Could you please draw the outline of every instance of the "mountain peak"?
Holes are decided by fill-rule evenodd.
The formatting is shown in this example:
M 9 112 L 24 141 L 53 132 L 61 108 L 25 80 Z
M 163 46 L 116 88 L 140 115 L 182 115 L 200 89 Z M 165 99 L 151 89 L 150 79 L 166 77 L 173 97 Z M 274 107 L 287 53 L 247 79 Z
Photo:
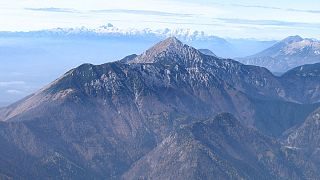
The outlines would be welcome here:
M 185 45 L 179 40 L 175 37 L 170 37 L 158 43 L 152 47 L 148 50 L 147 49 L 147 53 L 149 51 L 161 52 L 170 50 L 173 51 L 180 49 L 182 49 Z
M 173 36 L 171 37 L 169 37 L 157 44 L 168 45 L 166 46 L 175 45 L 183 45 L 183 43 L 175 37 Z
M 170 37 L 156 44 L 142 54 L 138 56 L 129 63 L 154 63 L 158 61 L 162 58 L 160 57 L 169 56 L 182 56 L 186 59 L 194 59 L 195 55 L 199 55 L 200 53 L 199 51 L 191 47 L 184 44 L 179 40 L 175 37 Z
M 286 38 L 283 40 L 281 41 L 289 44 L 290 44 L 290 43 L 302 41 L 304 39 L 298 35 L 294 35 L 296 36 L 290 36 Z

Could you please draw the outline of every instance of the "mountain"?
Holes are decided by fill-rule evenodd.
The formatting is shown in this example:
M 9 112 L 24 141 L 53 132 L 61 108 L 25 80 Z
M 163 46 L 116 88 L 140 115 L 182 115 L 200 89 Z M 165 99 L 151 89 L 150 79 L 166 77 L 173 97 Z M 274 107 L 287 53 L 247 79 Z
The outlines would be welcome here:
M 265 67 L 274 72 L 285 72 L 290 69 L 302 65 L 307 64 L 320 63 L 320 43 L 318 40 L 310 39 L 304 39 L 299 36 L 291 36 L 275 44 L 269 48 L 261 52 L 254 55 L 243 58 L 239 58 L 238 60 L 243 63 Z
M 230 114 L 221 114 L 209 120 L 181 127 L 162 141 L 158 146 L 134 164 L 129 171 L 124 174 L 123 179 L 209 179 L 213 178 L 222 179 L 302 179 L 314 177 L 312 173 L 305 171 L 302 164 L 295 164 L 289 157 L 290 152 L 285 151 L 278 142 L 272 139 L 262 135 L 255 130 L 245 127 Z M 298 158 L 299 156 L 292 155 Z
M 288 136 L 287 141 L 288 145 L 292 146 L 293 148 L 302 149 L 313 149 L 315 152 L 318 151 L 320 144 L 319 127 L 320 129 L 320 108 L 310 114 L 302 124 L 298 127 L 291 131 L 291 132 Z
M 303 79 L 298 78 L 300 74 L 292 73 L 282 77 L 276 77 L 268 70 L 260 67 L 244 65 L 234 60 L 205 55 L 196 49 L 184 44 L 173 36 L 158 43 L 140 55 L 130 55 L 119 61 L 98 65 L 84 64 L 67 72 L 63 76 L 31 95 L 5 108 L 0 109 L 0 144 L 7 148 L 3 149 L 1 154 L 0 175 L 13 178 L 26 177 L 44 179 L 48 178 L 61 179 L 119 179 L 139 160 L 155 149 L 167 138 L 182 126 L 189 126 L 198 121 L 202 122 L 221 113 L 226 112 L 233 114 L 242 124 L 276 138 L 289 129 L 303 122 L 306 117 L 319 106 L 320 99 L 317 95 L 318 84 L 304 79 L 312 78 L 313 74 L 308 73 Z M 292 83 L 292 87 L 287 87 L 284 81 L 295 78 L 306 83 L 303 87 L 298 83 Z M 270 171 L 270 165 L 261 165 L 261 171 L 273 176 L 277 174 Z M 233 165 L 228 167 L 238 166 L 225 157 L 221 157 Z M 225 165 L 216 164 L 217 169 Z M 299 160 L 294 154 L 292 158 Z M 242 151 L 247 152 L 247 146 Z M 281 163 L 275 163 L 280 168 Z M 261 151 L 257 148 L 255 152 Z
M 212 56 L 216 56 L 211 50 L 207 49 L 198 49 L 200 52 L 206 55 Z
M 305 160 L 306 158 L 307 160 L 307 168 L 311 170 L 310 171 L 314 170 L 318 170 L 320 167 L 320 158 L 319 160 L 320 155 L 319 151 L 320 143 L 320 137 L 319 133 L 320 127 L 319 123 L 320 119 L 320 108 L 318 108 L 318 109 L 311 113 L 310 114 L 303 123 L 289 130 L 286 134 L 286 138 L 283 144 L 284 144 L 293 151 L 294 151 L 298 154 L 299 153 L 303 155 Z
M 250 40 L 250 46 L 247 46 L 247 39 L 242 39 L 235 43 L 230 43 L 231 39 L 227 40 L 223 38 L 197 31 L 185 29 L 123 29 L 116 27 L 110 24 L 104 26 L 93 28 L 79 27 L 81 28 L 59 28 L 26 32 L 0 32 L 0 57 L 1 61 L 0 72 L 0 80 L 1 84 L 0 91 L 0 106 L 6 106 L 34 92 L 52 81 L 65 72 L 83 63 L 100 64 L 117 60 L 129 54 L 139 54 L 143 52 L 152 45 L 170 36 L 176 36 L 182 41 L 199 49 L 204 48 L 212 50 L 219 57 L 241 57 L 250 55 L 259 52 L 269 43 L 257 40 Z M 263 46 L 258 44 L 264 44 Z
M 289 96 L 293 97 L 299 101 L 302 102 L 310 101 L 317 102 L 320 96 L 320 91 L 319 93 L 320 85 L 319 86 L 320 78 L 320 63 L 315 63 L 317 64 L 312 64 L 304 65 L 294 68 L 288 71 L 281 76 L 282 83 L 286 88 L 287 86 L 287 94 L 291 94 Z

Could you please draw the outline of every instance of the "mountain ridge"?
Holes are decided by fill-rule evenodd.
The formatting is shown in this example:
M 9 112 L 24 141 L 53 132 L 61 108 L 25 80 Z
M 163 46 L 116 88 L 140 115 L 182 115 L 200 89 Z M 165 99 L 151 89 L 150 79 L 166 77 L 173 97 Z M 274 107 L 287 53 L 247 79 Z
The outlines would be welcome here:
M 130 170 L 123 175 L 123 179 L 183 179 L 187 178 L 196 179 L 209 179 L 212 177 L 226 179 L 284 179 L 289 177 L 293 179 L 305 178 L 313 175 L 312 173 L 306 174 L 303 173 L 301 164 L 295 164 L 295 162 L 288 158 L 290 152 L 283 150 L 280 144 L 273 140 L 260 134 L 254 130 L 243 126 L 231 114 L 225 113 L 203 122 L 197 122 L 189 126 L 182 127 L 173 134 L 168 136 L 163 142 L 133 165 Z M 299 156 L 291 155 L 296 158 L 300 158 Z

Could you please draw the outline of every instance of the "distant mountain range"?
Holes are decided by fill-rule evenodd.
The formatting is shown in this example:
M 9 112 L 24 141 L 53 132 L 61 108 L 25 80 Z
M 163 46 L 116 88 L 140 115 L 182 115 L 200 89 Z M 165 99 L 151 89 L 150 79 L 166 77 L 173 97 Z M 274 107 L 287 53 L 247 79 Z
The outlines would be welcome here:
M 319 76 L 319 64 L 302 66 L 291 70 L 280 77 L 275 76 L 266 68 L 241 64 L 236 61 L 209 55 L 183 43 L 172 36 L 158 43 L 140 55 L 130 55 L 121 60 L 100 65 L 84 64 L 67 72 L 64 75 L 35 93 L 5 108 L 0 109 L 0 143 L 1 147 L 0 154 L 0 177 L 6 179 L 27 177 L 31 179 L 158 179 L 215 179 L 316 179 L 320 177 L 320 161 L 309 161 L 306 152 L 291 147 L 301 147 L 299 137 L 294 134 L 295 130 L 304 139 L 308 137 L 306 128 L 315 134 L 317 130 L 304 124 L 310 121 L 314 124 L 316 115 L 310 115 L 320 107 Z M 318 142 L 313 142 L 310 148 L 315 151 Z
M 274 72 L 284 72 L 295 67 L 306 64 L 320 63 L 320 43 L 318 40 L 310 39 L 304 39 L 299 36 L 291 36 L 279 42 L 267 49 L 261 52 L 254 55 L 243 58 L 237 59 L 241 62 L 245 64 L 255 65 L 265 67 Z
M 23 32 L 0 32 L 0 37 L 15 37 L 26 38 L 30 37 L 37 38 L 51 38 L 56 37 L 64 38 L 66 41 L 68 38 L 75 39 L 81 39 L 85 38 L 94 39 L 105 39 L 103 40 L 117 39 L 118 41 L 125 40 L 137 41 L 138 40 L 155 42 L 165 38 L 173 36 L 177 37 L 184 42 L 191 44 L 199 48 L 206 48 L 211 50 L 222 57 L 237 57 L 251 54 L 268 47 L 277 41 L 261 41 L 253 39 L 228 39 L 206 34 L 202 31 L 199 31 L 187 29 L 159 29 L 155 30 L 146 28 L 141 30 L 135 29 L 124 29 L 118 28 L 109 23 L 108 24 L 95 28 L 88 28 L 84 27 L 76 28 L 58 28 L 35 31 Z
M 167 29 L 169 28 L 161 29 L 155 29 L 157 30 L 147 28 L 143 29 L 124 29 L 118 28 L 109 23 L 108 24 L 95 28 L 80 27 L 76 28 L 57 28 L 40 30 L 36 31 L 20 32 L 0 32 L 0 35 L 13 36 L 35 36 L 46 37 L 50 36 L 71 37 L 79 36 L 96 37 L 102 38 L 105 37 L 119 37 L 124 36 L 127 38 L 134 38 L 138 36 L 153 37 L 163 38 L 170 36 L 176 36 L 184 40 L 208 39 L 213 38 L 219 38 L 215 36 L 207 35 L 202 31 L 196 31 L 188 29 Z

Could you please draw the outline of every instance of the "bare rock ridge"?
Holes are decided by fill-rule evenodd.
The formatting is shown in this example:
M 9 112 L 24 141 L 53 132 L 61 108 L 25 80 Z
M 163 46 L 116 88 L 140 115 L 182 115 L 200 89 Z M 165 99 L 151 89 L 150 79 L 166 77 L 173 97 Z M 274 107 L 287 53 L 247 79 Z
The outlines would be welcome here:
M 154 63 L 158 61 L 163 57 L 172 56 L 183 56 L 175 59 L 181 59 L 181 58 L 190 60 L 194 60 L 199 53 L 195 48 L 188 46 L 184 44 L 176 38 L 174 37 L 170 37 L 160 42 L 149 49 L 142 54 L 138 56 L 129 63 Z
M 149 60 L 154 60 L 156 56 L 160 55 L 160 54 L 165 52 L 168 51 L 172 52 L 182 48 L 184 45 L 179 40 L 174 37 L 172 37 L 165 39 L 165 40 L 158 43 L 149 49 L 147 50 L 142 54 L 138 56 L 133 60 L 129 63 L 155 63 L 152 61 Z
M 318 66 L 302 66 L 292 70 L 278 78 L 265 68 L 245 65 L 233 60 L 206 55 L 172 37 L 159 43 L 140 55 L 130 55 L 121 60 L 100 65 L 84 64 L 69 71 L 55 81 L 29 96 L 7 107 L 0 110 L 0 143 L 1 147 L 0 154 L 0 177 L 38 179 L 112 179 L 129 178 L 138 179 L 142 177 L 153 179 L 185 179 L 184 174 L 192 178 L 210 179 L 214 177 L 224 179 L 315 179 L 319 178 L 318 162 L 308 162 L 303 152 L 292 150 L 276 140 L 294 127 L 300 126 L 312 111 L 318 108 L 320 100 L 319 89 L 319 78 L 316 74 Z M 308 171 L 304 170 L 309 167 L 314 167 Z

